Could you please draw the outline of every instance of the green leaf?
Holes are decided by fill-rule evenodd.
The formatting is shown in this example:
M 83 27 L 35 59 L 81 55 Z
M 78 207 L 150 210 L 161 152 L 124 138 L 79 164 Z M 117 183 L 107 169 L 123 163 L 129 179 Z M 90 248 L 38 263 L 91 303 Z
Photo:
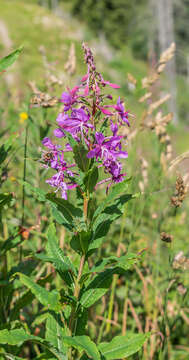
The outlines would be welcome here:
M 101 343 L 98 347 L 98 348 L 103 356 L 103 360 L 113 360 L 122 359 L 136 353 L 137 352 L 141 349 L 145 341 L 150 337 L 150 333 L 142 334 L 128 334 L 124 336 L 116 336 L 111 342 L 107 343 Z
M 0 330 L 0 344 L 18 345 L 20 345 L 24 342 L 32 339 L 35 338 L 39 338 L 32 335 L 27 334 L 23 329 L 17 329 L 8 331 L 7 329 L 3 329 L 5 330 Z
M 105 258 L 91 268 L 90 271 L 91 273 L 96 272 L 94 273 L 99 272 L 105 270 L 105 267 L 118 267 L 123 269 L 126 270 L 130 269 L 134 263 L 138 260 L 138 258 L 135 254 L 131 253 L 127 253 L 129 254 L 120 257 L 114 256 L 112 256 Z
M 11 311 L 10 316 L 11 320 L 15 320 L 18 316 L 19 311 L 28 305 L 33 301 L 35 297 L 33 293 L 29 290 L 25 292 L 21 295 L 14 304 L 14 306 Z M 38 284 L 43 286 L 52 279 L 52 274 L 50 274 L 43 278 L 38 280 Z
M 48 342 L 37 336 L 30 335 L 25 332 L 24 329 L 17 329 L 8 331 L 7 329 L 3 329 L 5 330 L 0 330 L 0 344 L 16 345 L 20 346 L 21 345 L 25 342 L 27 341 L 31 341 L 35 343 L 37 343 L 43 346 L 59 360 L 66 360 L 66 358 L 63 353 L 60 352 L 50 344 Z
M 87 336 L 75 336 L 73 337 L 64 337 L 64 343 L 75 348 L 80 351 L 85 351 L 89 357 L 93 359 L 94 360 L 101 360 L 100 355 L 98 350 L 97 347 L 94 342 L 92 342 L 90 338 Z
M 0 360 L 2 360 L 1 356 L 4 358 L 2 359 L 11 360 L 25 360 L 22 358 L 9 353 L 0 353 Z
M 86 254 L 88 250 L 89 244 L 92 237 L 92 233 L 89 229 L 89 231 L 82 230 L 72 237 L 70 244 L 73 250 L 80 254 Z
M 52 292 L 47 291 L 47 290 L 36 283 L 31 279 L 27 276 L 23 274 L 19 273 L 18 273 L 20 280 L 23 284 L 31 290 L 31 291 L 41 303 L 42 304 L 47 307 L 51 310 L 58 311 L 61 309 L 61 306 L 59 302 L 59 295 L 57 291 L 55 290 L 50 291 Z
M 93 237 L 90 243 L 89 247 L 89 251 L 88 255 L 101 245 L 102 242 L 104 238 L 107 234 L 109 230 L 112 223 L 122 215 L 124 211 L 124 204 L 135 197 L 135 195 L 127 194 L 128 195 L 123 195 L 119 197 L 119 198 L 115 200 L 113 205 L 105 207 L 103 211 L 100 215 L 95 218 L 93 225 Z
M 20 54 L 23 49 L 23 47 L 21 47 L 19 48 L 0 60 L 0 72 L 4 70 L 8 67 L 12 65 L 16 60 Z
M 122 182 L 115 185 L 113 187 L 110 193 L 103 202 L 99 205 L 94 214 L 94 219 L 101 213 L 102 213 L 106 206 L 111 202 L 119 195 L 124 192 L 128 189 L 128 186 L 130 182 L 131 178 L 128 178 Z
M 60 314 L 57 314 L 51 311 L 51 312 L 48 313 L 48 316 L 46 322 L 46 331 L 45 336 L 46 340 L 50 342 L 54 347 L 58 349 L 58 351 L 65 353 L 66 351 L 65 347 L 63 343 L 63 325 L 60 316 Z
M 3 193 L 1 194 L 0 195 L 0 210 L 2 210 L 2 208 L 6 205 L 10 206 L 11 201 L 13 198 L 12 194 L 8 193 Z
M 84 145 L 80 143 L 80 144 L 75 145 L 73 148 L 74 158 L 76 163 L 81 171 L 85 172 L 88 171 L 90 162 L 90 159 L 87 158 L 87 153 L 88 153 L 87 149 L 85 149 Z
M 89 170 L 84 180 L 85 185 L 87 190 L 88 190 L 90 194 L 91 193 L 94 191 L 94 188 L 98 180 L 98 169 L 95 165 L 94 167 L 91 167 L 93 168 Z
M 73 205 L 67 200 L 56 198 L 54 194 L 48 194 L 47 193 L 46 198 L 48 201 L 53 203 L 60 212 L 64 219 L 64 222 L 68 223 L 73 229 L 74 227 L 74 222 L 77 222 L 77 219 L 79 219 L 83 218 L 83 213 L 81 209 L 79 208 L 77 208 Z
M 63 272 L 68 271 L 68 270 L 73 272 L 76 276 L 76 270 L 69 257 L 65 256 L 63 250 L 59 247 L 58 242 L 58 240 L 56 234 L 56 229 L 54 224 L 53 223 L 49 225 L 47 233 L 48 242 L 47 243 L 47 254 L 49 254 L 49 256 L 54 258 L 60 262 L 61 264 L 61 271 Z
M 47 236 L 48 240 L 46 248 L 47 249 L 47 253 L 51 259 L 51 261 L 54 265 L 57 270 L 60 274 L 64 281 L 70 286 L 73 282 L 73 278 L 71 274 L 72 273 L 76 275 L 77 274 L 76 270 L 69 257 L 65 256 L 63 250 L 59 247 L 58 242 L 58 240 L 56 234 L 56 229 L 54 224 L 52 223 L 49 227 L 47 232 Z
M 84 308 L 81 308 L 79 312 L 77 314 L 75 329 L 75 335 L 79 336 L 84 335 L 85 335 L 86 331 L 87 322 L 88 318 L 88 309 Z
M 112 281 L 112 277 L 114 273 L 114 269 L 108 269 L 103 272 L 102 272 L 94 278 L 83 292 L 80 299 L 80 303 L 85 307 L 87 308 L 91 306 L 103 296 L 109 289 Z
M 59 209 L 58 206 L 52 203 L 49 205 L 51 206 L 52 214 L 53 218 L 55 219 L 57 223 L 63 226 L 72 233 L 73 231 L 73 224 L 68 224 L 70 223 L 66 222 L 64 217 L 62 213 Z
M 23 240 L 21 237 L 22 236 L 10 236 L 8 239 L 0 244 L 0 251 L 1 255 L 3 255 L 8 251 L 11 249 L 12 249 L 18 246 Z

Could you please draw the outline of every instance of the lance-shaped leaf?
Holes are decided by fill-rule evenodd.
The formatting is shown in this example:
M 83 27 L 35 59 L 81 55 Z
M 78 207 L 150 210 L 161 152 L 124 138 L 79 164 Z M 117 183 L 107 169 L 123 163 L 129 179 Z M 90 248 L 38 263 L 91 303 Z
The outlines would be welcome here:
M 149 338 L 150 334 L 151 333 L 141 334 L 128 334 L 124 336 L 116 336 L 111 342 L 107 343 L 101 343 L 98 347 L 98 348 L 103 356 L 103 360 L 113 360 L 122 359 L 136 353 L 137 352 L 141 349 L 145 341 Z
M 0 243 L 0 251 L 1 255 L 3 255 L 8 251 L 11 249 L 12 249 L 18 246 L 23 240 L 18 234 L 18 233 L 17 231 L 17 235 L 13 236 L 15 235 L 9 237 L 8 239 L 3 242 Z
M 0 357 L 1 358 L 1 359 L 12 360 L 23 360 L 23 358 L 19 357 L 9 353 L 3 352 L 4 353 L 0 353 L 0 356 L 3 356 L 1 357 L 3 358 Z
M 68 224 L 71 229 L 72 229 L 76 228 L 79 221 L 82 221 L 83 217 L 83 213 L 81 209 L 77 207 L 76 207 L 67 200 L 62 199 L 58 198 L 53 194 L 52 193 L 46 195 L 46 199 L 55 206 L 59 213 L 62 218 L 62 221 L 67 224 Z
M 46 248 L 47 249 L 47 253 L 55 267 L 60 274 L 61 276 L 66 282 L 69 285 L 73 283 L 73 277 L 71 274 L 72 272 L 75 276 L 77 274 L 76 270 L 69 257 L 65 256 L 63 250 L 59 247 L 58 242 L 58 240 L 56 234 L 56 229 L 54 224 L 53 223 L 49 226 L 48 230 L 47 235 L 48 240 Z
M 106 206 L 111 203 L 114 199 L 122 193 L 126 191 L 128 188 L 131 178 L 125 180 L 124 181 L 113 186 L 113 187 L 111 191 L 104 201 L 99 205 L 94 214 L 94 219 L 101 213 L 102 213 Z
M 87 192 L 88 190 L 90 194 L 91 193 L 94 191 L 94 188 L 98 180 L 98 168 L 95 166 L 93 166 L 87 173 L 84 179 L 84 182 Z
M 87 153 L 89 152 L 85 148 L 83 144 L 79 143 L 73 147 L 74 158 L 76 163 L 81 171 L 85 172 L 88 171 L 90 162 L 90 159 L 87 158 Z
M 90 338 L 88 336 L 84 336 L 83 334 L 83 336 L 65 337 L 64 338 L 64 343 L 68 345 L 69 346 L 76 348 L 79 351 L 84 351 L 88 356 L 94 360 L 100 360 L 101 358 L 98 350 L 97 347 L 94 342 L 92 342 Z
M 0 60 L 0 72 L 4 70 L 8 67 L 12 65 L 17 59 L 23 49 L 23 47 L 19 47 L 19 48 Z
M 136 197 L 136 195 L 128 194 L 119 197 L 118 199 L 114 200 L 114 204 L 109 206 L 106 206 L 102 212 L 102 213 L 98 215 L 94 221 L 93 226 L 93 236 L 88 249 L 90 253 L 92 252 L 101 245 L 101 244 L 108 232 L 112 223 L 122 215 L 124 211 L 124 205 L 130 200 Z
M 27 276 L 23 274 L 19 273 L 18 273 L 21 283 L 22 283 L 31 290 L 32 293 L 34 294 L 41 304 L 47 307 L 51 310 L 58 311 L 61 309 L 61 306 L 59 302 L 59 295 L 57 291 L 56 290 L 48 291 L 47 290 L 36 283 L 31 279 Z
M 56 314 L 55 312 L 49 311 L 48 316 L 46 322 L 46 331 L 45 336 L 46 340 L 50 342 L 54 347 L 58 349 L 58 351 L 63 352 L 61 353 L 66 353 L 66 349 L 63 343 L 63 325 L 61 321 L 60 314 Z
M 24 342 L 29 341 L 40 344 L 42 346 L 55 356 L 56 359 L 61 360 L 65 360 L 67 359 L 64 354 L 60 352 L 54 347 L 49 343 L 41 338 L 40 337 L 28 334 L 23 330 L 25 329 L 19 329 L 11 330 L 3 329 L 5 330 L 0 330 L 0 344 L 6 344 L 15 346 L 16 345 L 21 346 Z
M 109 290 L 114 272 L 115 269 L 108 269 L 103 272 L 102 272 L 94 278 L 83 292 L 80 299 L 80 303 L 85 307 L 87 308 L 91 306 L 97 301 Z
M 27 306 L 34 300 L 35 296 L 30 290 L 28 290 L 25 292 L 15 301 L 14 306 L 11 311 L 10 316 L 11 321 L 16 319 L 20 310 Z M 48 282 L 52 281 L 52 274 L 50 274 L 43 278 L 38 280 L 39 285 L 43 285 L 43 286 Z
M 134 263 L 138 260 L 138 256 L 132 253 L 129 253 L 120 257 L 114 256 L 112 256 L 105 258 L 92 267 L 90 271 L 91 273 L 96 272 L 104 271 L 105 267 L 119 267 L 125 270 L 127 270 L 131 268 Z

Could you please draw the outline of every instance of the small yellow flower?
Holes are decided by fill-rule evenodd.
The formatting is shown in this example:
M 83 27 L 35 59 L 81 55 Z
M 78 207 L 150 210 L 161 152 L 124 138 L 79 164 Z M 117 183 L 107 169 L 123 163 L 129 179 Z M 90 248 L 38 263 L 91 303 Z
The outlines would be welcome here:
M 15 182 L 16 180 L 17 179 L 13 176 L 10 176 L 10 181 Z
M 22 124 L 26 121 L 25 120 L 29 119 L 28 118 L 28 114 L 25 112 L 21 112 L 19 115 L 19 123 Z

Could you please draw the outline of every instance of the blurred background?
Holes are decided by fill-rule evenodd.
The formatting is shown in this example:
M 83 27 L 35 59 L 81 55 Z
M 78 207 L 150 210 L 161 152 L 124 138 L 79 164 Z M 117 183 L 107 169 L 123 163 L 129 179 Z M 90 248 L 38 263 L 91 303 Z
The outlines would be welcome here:
M 188 98 L 189 94 L 189 29 L 188 23 L 189 15 L 189 0 L 162 0 L 158 1 L 152 0 L 131 1 L 127 0 L 31 0 L 24 1 L 10 0 L 0 0 L 1 12 L 1 23 L 0 32 L 1 46 L 0 50 L 2 54 L 9 48 L 16 46 L 21 42 L 25 47 L 25 56 L 29 57 L 28 50 L 30 54 L 30 60 L 26 58 L 24 69 L 28 73 L 27 65 L 31 64 L 30 75 L 39 67 L 39 57 L 36 53 L 40 43 L 52 49 L 47 53 L 49 57 L 56 57 L 59 43 L 60 49 L 59 53 L 63 60 L 66 47 L 70 40 L 79 45 L 83 40 L 89 41 L 105 62 L 110 65 L 112 74 L 116 71 L 120 74 L 120 78 L 125 79 L 126 73 L 133 71 L 137 77 L 143 76 L 143 72 L 155 65 L 160 53 L 166 49 L 173 42 L 177 43 L 175 56 L 166 68 L 166 84 L 172 96 L 168 106 L 174 115 L 174 123 L 189 124 Z M 42 10 L 47 9 L 48 13 Z

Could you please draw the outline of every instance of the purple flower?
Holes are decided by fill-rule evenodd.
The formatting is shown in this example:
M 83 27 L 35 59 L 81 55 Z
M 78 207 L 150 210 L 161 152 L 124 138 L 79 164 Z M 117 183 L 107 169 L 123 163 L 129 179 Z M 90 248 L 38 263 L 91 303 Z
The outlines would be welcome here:
M 73 109 L 71 114 L 70 116 L 66 114 L 59 114 L 58 118 L 57 119 L 58 124 L 63 133 L 64 130 L 72 134 L 72 135 L 76 135 L 79 132 L 83 133 L 83 131 L 84 129 L 93 128 L 93 125 L 89 122 L 90 118 L 90 115 L 85 112 L 82 108 L 78 109 Z M 61 132 L 58 132 L 58 136 L 60 133 Z
M 128 156 L 127 152 L 121 151 L 121 144 L 120 139 L 123 137 L 119 136 L 116 136 L 106 137 L 101 133 L 96 132 L 95 136 L 96 140 L 96 142 L 93 149 L 88 152 L 87 157 L 90 158 L 96 157 L 96 159 L 100 158 L 101 160 L 104 159 L 106 160 L 111 159 L 115 159 L 118 157 L 125 158 Z
M 68 91 L 69 92 L 63 92 L 61 97 L 60 101 L 64 103 L 65 107 L 64 105 L 64 111 L 67 111 L 71 109 L 72 105 L 76 102 L 78 97 L 77 94 L 79 88 L 80 87 L 76 86 L 74 88 L 70 90 L 69 88 Z
M 118 113 L 124 123 L 127 123 L 128 126 L 130 126 L 130 124 L 128 120 L 128 112 L 125 112 L 124 107 L 120 99 L 120 98 L 119 96 L 117 103 L 117 105 L 114 105 L 114 107 Z
M 114 183 L 123 181 L 125 175 L 122 170 L 122 164 L 120 159 L 124 159 L 128 156 L 127 152 L 122 150 L 122 142 L 123 136 L 118 135 L 119 126 L 125 124 L 129 125 L 128 116 L 128 112 L 125 111 L 123 103 L 119 97 L 116 104 L 110 104 L 107 99 L 112 100 L 112 95 L 103 93 L 102 90 L 107 85 L 116 90 L 119 86 L 103 79 L 103 77 L 96 69 L 92 52 L 87 45 L 83 44 L 85 60 L 87 67 L 87 74 L 83 76 L 80 85 L 63 92 L 60 100 L 64 105 L 64 111 L 57 116 L 57 128 L 53 131 L 56 138 L 66 137 L 69 133 L 78 143 L 82 141 L 89 150 L 86 157 L 95 159 L 89 164 L 96 162 L 98 167 L 103 167 L 105 174 L 109 175 L 98 183 L 109 182 L 107 189 Z M 43 145 L 49 150 L 44 153 L 42 158 L 44 166 L 53 168 L 56 173 L 46 182 L 57 191 L 61 190 L 61 196 L 67 200 L 67 191 L 77 186 L 74 179 L 79 175 L 79 171 L 71 169 L 77 164 L 68 164 L 64 158 L 67 152 L 73 152 L 72 147 L 67 143 L 63 150 L 60 145 L 54 145 L 49 138 L 44 138 Z M 116 123 L 112 121 L 116 115 L 118 119 Z M 109 122 L 109 129 L 106 128 Z M 103 131 L 99 131 L 102 127 Z
M 42 144 L 46 147 L 54 151 L 56 151 L 60 148 L 62 147 L 59 145 L 54 145 L 51 140 L 47 137 L 46 137 L 42 140 Z
M 50 149 L 50 152 L 47 152 L 43 154 L 43 158 L 42 159 L 45 165 L 45 167 L 47 167 L 49 166 L 54 169 L 58 169 L 59 165 L 59 159 L 62 157 L 63 153 L 63 152 L 59 150 L 62 147 L 59 145 L 54 145 L 48 137 L 45 137 L 42 142 L 43 145 L 49 149 Z
M 63 131 L 59 128 L 58 128 L 54 130 L 54 135 L 59 138 L 65 137 L 65 135 Z
M 49 179 L 45 181 L 51 186 L 57 188 L 56 193 L 58 190 L 62 190 L 61 191 L 62 198 L 67 199 L 67 185 L 64 181 L 64 174 L 61 170 L 60 172 L 58 172 Z
M 63 171 L 59 171 L 49 179 L 45 181 L 49 184 L 49 185 L 56 188 L 56 192 L 60 190 L 61 191 L 61 195 L 66 201 L 67 199 L 67 191 L 76 187 L 78 185 L 76 184 L 70 183 L 66 183 L 64 180 L 65 177 Z
M 108 81 L 103 81 L 102 84 L 104 85 L 108 85 L 115 89 L 120 88 L 120 86 L 114 83 L 112 83 Z

